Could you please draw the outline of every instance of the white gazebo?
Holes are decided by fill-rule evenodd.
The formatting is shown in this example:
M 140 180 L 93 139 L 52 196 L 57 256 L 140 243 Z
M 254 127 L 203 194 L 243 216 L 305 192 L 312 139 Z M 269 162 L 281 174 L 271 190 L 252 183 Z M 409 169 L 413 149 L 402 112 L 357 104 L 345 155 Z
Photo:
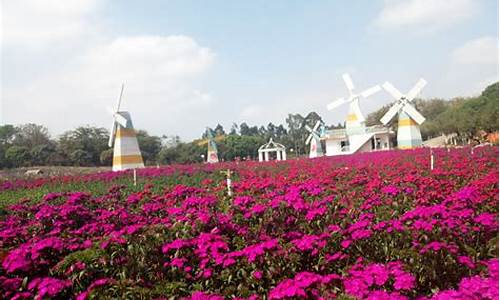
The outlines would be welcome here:
M 269 142 L 261 146 L 258 150 L 259 157 L 259 161 L 269 161 L 269 153 L 272 152 L 276 152 L 276 160 L 280 161 L 281 160 L 286 160 L 286 147 L 281 144 L 274 142 L 271 137 L 269 141 Z

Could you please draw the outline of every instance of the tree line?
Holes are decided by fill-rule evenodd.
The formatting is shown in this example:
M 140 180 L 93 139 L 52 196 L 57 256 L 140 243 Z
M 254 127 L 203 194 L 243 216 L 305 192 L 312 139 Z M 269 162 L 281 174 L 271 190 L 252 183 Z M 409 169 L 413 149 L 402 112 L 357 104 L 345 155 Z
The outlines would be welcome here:
M 0 125 L 0 168 L 49 165 L 72 166 L 111 166 L 113 150 L 107 146 L 109 133 L 105 128 L 84 126 L 65 132 L 57 138 L 53 138 L 46 127 L 36 124 L 15 125 Z M 423 140 L 444 134 L 456 133 L 465 143 L 480 132 L 498 132 L 498 82 L 489 86 L 478 97 L 450 99 L 415 100 L 415 107 L 427 118 L 421 127 Z M 288 114 L 283 125 L 270 123 L 265 126 L 250 125 L 244 122 L 240 124 L 234 123 L 227 132 L 220 123 L 209 129 L 216 140 L 220 159 L 226 161 L 250 159 L 257 159 L 257 149 L 271 138 L 286 147 L 290 156 L 301 156 L 308 152 L 305 141 L 309 133 L 305 128 L 306 123 L 312 128 L 317 121 L 323 121 L 320 115 L 315 112 L 311 112 L 305 116 L 298 114 Z M 160 136 L 150 135 L 146 130 L 137 130 L 137 136 L 139 145 L 146 165 L 202 162 L 207 149 L 207 132 L 203 131 L 198 139 L 186 143 L 177 136 Z M 367 125 L 376 125 L 391 105 L 387 105 L 367 116 Z M 340 123 L 335 125 L 328 125 L 326 129 L 341 128 L 345 125 Z M 397 117 L 388 125 L 397 130 Z
M 0 126 L 0 168 L 24 167 L 49 165 L 60 166 L 107 166 L 111 165 L 113 154 L 113 149 L 108 147 L 109 132 L 105 128 L 89 126 L 83 126 L 65 132 L 57 138 L 53 138 L 45 126 L 37 124 L 24 124 L 19 126 L 7 125 Z M 306 146 L 304 142 L 309 133 L 304 127 L 305 123 L 312 127 L 321 118 L 317 113 L 313 112 L 304 117 L 299 114 L 289 114 L 285 121 L 287 126 L 270 123 L 266 126 L 257 126 L 244 123 L 238 124 L 234 123 L 227 132 L 220 123 L 210 129 L 217 142 L 220 159 L 228 161 L 238 159 L 256 159 L 258 147 L 272 138 L 276 141 L 285 145 L 290 152 L 302 155 L 306 153 Z M 146 130 L 136 130 L 137 138 L 142 155 L 146 165 L 202 162 L 207 149 L 206 131 L 202 132 L 199 139 L 189 142 L 182 141 L 179 136 L 160 136 L 150 135 Z
M 462 143 L 466 143 L 478 136 L 483 132 L 487 133 L 498 132 L 498 127 L 499 117 L 498 113 L 499 107 L 499 85 L 498 82 L 488 86 L 479 96 L 464 98 L 462 97 L 450 100 L 438 99 L 433 99 L 427 100 L 417 99 L 413 102 L 416 108 L 427 120 L 420 127 L 423 140 L 439 136 L 443 134 L 456 134 L 458 138 Z M 387 105 L 367 116 L 366 121 L 367 125 L 371 125 L 380 124 L 379 119 L 387 112 L 391 105 Z M 397 118 L 395 118 L 387 125 L 397 130 Z

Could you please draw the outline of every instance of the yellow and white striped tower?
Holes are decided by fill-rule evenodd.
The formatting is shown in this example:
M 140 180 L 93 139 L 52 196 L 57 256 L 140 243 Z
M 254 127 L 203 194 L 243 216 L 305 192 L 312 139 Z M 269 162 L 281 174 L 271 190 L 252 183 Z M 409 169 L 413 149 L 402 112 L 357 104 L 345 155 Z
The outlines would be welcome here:
M 120 111 L 120 107 L 124 89 L 124 85 L 122 84 L 120 95 L 117 104 L 116 109 L 108 108 L 109 111 L 113 117 L 113 121 L 110 133 L 108 145 L 109 147 L 113 147 L 113 158 L 112 171 L 119 171 L 128 169 L 143 168 L 144 164 L 140 150 L 130 114 L 125 111 Z
M 144 164 L 142 156 L 140 151 L 136 134 L 129 112 L 116 112 L 126 120 L 125 127 L 118 123 L 114 140 L 113 163 L 112 171 L 119 171 L 128 169 L 143 168 Z
M 422 142 L 421 133 L 418 125 L 408 114 L 403 111 L 399 112 L 398 125 L 397 140 L 399 149 L 409 149 L 422 146 Z
M 346 118 L 346 132 L 348 135 L 365 134 L 365 120 L 361 112 L 359 105 L 359 98 L 355 98 L 349 103 L 349 107 L 348 114 Z

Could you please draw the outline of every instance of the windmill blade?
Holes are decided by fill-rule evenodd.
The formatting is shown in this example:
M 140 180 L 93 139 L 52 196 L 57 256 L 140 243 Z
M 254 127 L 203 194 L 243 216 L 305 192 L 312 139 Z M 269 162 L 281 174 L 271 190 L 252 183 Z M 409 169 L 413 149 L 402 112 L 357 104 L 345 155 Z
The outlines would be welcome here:
M 314 126 L 312 130 L 315 132 L 317 132 L 317 130 L 321 124 L 321 121 L 318 120 Z
M 344 98 L 340 98 L 336 100 L 337 101 L 331 102 L 331 103 L 327 105 L 327 109 L 330 110 L 332 110 L 341 105 L 347 102 Z
M 118 112 L 119 111 L 122 99 L 123 92 L 124 88 L 124 83 L 122 83 L 120 95 L 118 100 L 115 112 Z
M 382 87 L 390 94 L 395 98 L 393 99 L 398 99 L 398 100 L 404 97 L 405 96 L 390 83 L 389 82 L 385 82 Z
M 306 145 L 310 143 L 313 136 L 312 133 L 308 136 L 308 137 L 305 142 Z
M 351 105 L 351 107 L 359 122 L 364 122 L 365 120 L 365 119 L 360 109 L 359 105 L 359 101 L 357 98 Z
M 382 124 L 386 125 L 399 111 L 401 109 L 402 105 L 400 102 L 398 102 L 394 104 L 388 111 L 380 120 Z
M 407 103 L 403 106 L 403 111 L 409 115 L 416 123 L 420 125 L 421 124 L 425 121 L 425 117 L 422 116 L 411 104 Z
M 306 123 L 304 127 L 307 128 L 305 129 L 312 133 L 313 131 L 313 130 L 310 126 L 309 127 Z
M 381 89 L 382 88 L 378 85 L 376 85 L 362 92 L 361 95 L 362 97 L 366 98 L 380 91 Z
M 116 123 L 114 120 L 110 131 L 110 136 L 108 142 L 108 146 L 111 147 L 113 146 L 115 135 L 116 127 Z
M 413 88 L 408 92 L 407 96 L 407 100 L 410 101 L 414 99 L 421 91 L 425 86 L 426 86 L 427 82 L 425 79 L 421 78 L 419 80 Z
M 342 75 L 342 77 L 349 91 L 352 92 L 354 90 L 354 86 L 351 78 L 349 74 L 347 73 L 346 73 Z
M 114 116 L 115 119 L 121 126 L 126 127 L 127 123 L 127 119 L 118 113 L 115 113 Z

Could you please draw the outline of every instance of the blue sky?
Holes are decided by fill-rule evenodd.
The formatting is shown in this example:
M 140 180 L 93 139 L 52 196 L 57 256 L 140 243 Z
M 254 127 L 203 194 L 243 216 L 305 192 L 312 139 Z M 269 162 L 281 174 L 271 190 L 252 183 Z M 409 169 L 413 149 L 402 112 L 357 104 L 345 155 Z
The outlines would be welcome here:
M 421 76 L 429 82 L 421 96 L 425 98 L 468 96 L 477 94 L 487 85 L 498 79 L 498 1 L 488 0 L 286 1 L 142 1 L 81 0 L 63 1 L 7 0 L 3 3 L 2 72 L 2 121 L 13 124 L 34 122 L 46 125 L 54 135 L 77 126 L 86 124 L 109 127 L 112 118 L 106 113 L 105 106 L 114 106 L 121 82 L 125 82 L 124 109 L 129 110 L 136 126 L 155 134 L 179 134 L 185 141 L 199 136 L 205 127 L 222 123 L 228 130 L 232 122 L 265 125 L 269 122 L 283 123 L 287 113 L 307 113 L 315 110 L 329 123 L 342 122 L 348 107 L 341 107 L 333 111 L 326 111 L 327 103 L 348 94 L 340 75 L 349 72 L 358 91 L 388 80 L 405 93 Z M 381 92 L 360 102 L 365 115 L 391 101 L 386 92 Z

